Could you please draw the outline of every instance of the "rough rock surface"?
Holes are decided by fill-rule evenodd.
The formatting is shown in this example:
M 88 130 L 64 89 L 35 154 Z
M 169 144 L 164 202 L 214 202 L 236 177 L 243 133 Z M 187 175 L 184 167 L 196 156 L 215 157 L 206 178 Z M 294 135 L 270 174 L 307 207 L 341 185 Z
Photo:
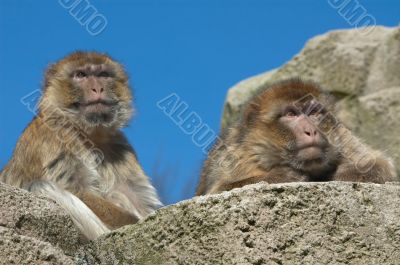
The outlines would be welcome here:
M 353 131 L 373 147 L 385 151 L 396 160 L 396 164 L 400 165 L 400 109 L 400 27 L 395 28 L 376 27 L 362 30 L 343 30 L 331 32 L 311 39 L 302 51 L 286 64 L 280 68 L 248 79 L 239 83 L 231 89 L 228 94 L 222 124 L 223 129 L 236 120 L 244 103 L 261 87 L 286 78 L 298 77 L 319 82 L 325 89 L 338 99 L 337 107 L 339 111 L 339 118 Z
M 74 264 L 73 260 L 65 255 L 62 250 L 54 246 L 47 242 L 44 242 L 34 238 L 21 235 L 13 230 L 0 227 L 0 264 L 9 265 L 15 264 L 16 265 L 49 264 L 57 264 L 64 265 Z
M 268 185 L 262 183 L 208 197 L 199 197 L 162 209 L 139 224 L 126 227 L 111 233 L 88 245 L 79 254 L 76 260 L 77 264 L 138 264 L 142 265 L 167 264 L 344 264 L 398 264 L 400 259 L 400 207 L 400 186 L 393 184 L 380 185 L 331 182 L 329 183 L 303 183 Z
M 53 202 L 45 198 L 37 196 L 23 190 L 15 188 L 0 182 L 0 264 L 15 264 L 67 264 L 69 258 L 62 253 L 73 255 L 80 246 L 84 243 L 83 238 L 74 225 L 68 214 Z

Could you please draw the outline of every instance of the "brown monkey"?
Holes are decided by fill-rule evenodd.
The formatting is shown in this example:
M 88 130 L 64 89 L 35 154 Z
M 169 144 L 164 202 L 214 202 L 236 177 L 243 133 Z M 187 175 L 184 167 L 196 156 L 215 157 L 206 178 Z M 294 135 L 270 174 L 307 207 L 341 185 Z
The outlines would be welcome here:
M 93 52 L 75 52 L 49 67 L 46 73 L 43 94 L 38 106 L 38 114 L 24 132 L 18 142 L 12 158 L 1 174 L 0 180 L 6 183 L 48 196 L 68 211 L 75 223 L 88 239 L 93 239 L 110 230 L 128 224 L 134 223 L 161 206 L 155 190 L 139 164 L 134 151 L 120 129 L 127 124 L 133 112 L 132 99 L 127 76 L 121 65 L 106 55 Z
M 197 195 L 215 193 L 262 181 L 270 183 L 276 183 L 302 181 L 328 181 L 332 180 L 383 183 L 389 181 L 393 181 L 396 177 L 395 169 L 392 162 L 381 153 L 366 146 L 338 121 L 335 117 L 333 107 L 333 101 L 325 94 L 321 90 L 317 84 L 312 82 L 304 82 L 299 79 L 291 79 L 262 89 L 246 106 L 241 120 L 223 133 L 213 148 L 204 164 L 199 185 L 197 191 Z

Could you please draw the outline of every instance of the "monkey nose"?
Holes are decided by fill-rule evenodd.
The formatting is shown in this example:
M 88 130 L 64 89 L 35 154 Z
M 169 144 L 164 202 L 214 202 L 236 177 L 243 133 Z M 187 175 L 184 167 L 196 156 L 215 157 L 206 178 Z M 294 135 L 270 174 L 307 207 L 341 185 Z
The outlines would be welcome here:
M 304 132 L 307 138 L 317 138 L 318 136 L 318 130 L 317 132 L 316 128 L 306 128 L 305 127 Z
M 305 134 L 309 136 L 317 135 L 316 134 L 316 130 L 310 130 L 312 129 L 308 130 L 305 130 Z
M 102 87 L 95 87 L 91 89 L 94 94 L 102 94 L 104 92 L 104 88 Z

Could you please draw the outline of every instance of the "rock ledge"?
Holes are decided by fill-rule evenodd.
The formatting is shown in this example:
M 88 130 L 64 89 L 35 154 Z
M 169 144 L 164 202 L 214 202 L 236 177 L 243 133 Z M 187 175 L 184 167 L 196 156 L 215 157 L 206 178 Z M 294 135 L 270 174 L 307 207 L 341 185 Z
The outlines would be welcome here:
M 400 259 L 400 185 L 392 183 L 383 185 L 330 182 L 328 183 L 299 183 L 270 185 L 262 183 L 208 197 L 199 197 L 162 209 L 137 225 L 126 227 L 107 235 L 83 248 L 75 259 L 78 264 L 209 264 L 388 264 L 397 264 Z

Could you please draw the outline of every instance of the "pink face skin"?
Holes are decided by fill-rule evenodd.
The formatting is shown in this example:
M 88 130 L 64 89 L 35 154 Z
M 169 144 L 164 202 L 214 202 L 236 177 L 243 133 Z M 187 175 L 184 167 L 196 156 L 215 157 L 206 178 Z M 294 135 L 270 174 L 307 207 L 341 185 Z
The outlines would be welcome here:
M 78 86 L 83 89 L 84 93 L 84 97 L 88 104 L 94 103 L 96 102 L 107 101 L 107 93 L 106 91 L 112 81 L 113 77 L 111 72 L 103 65 L 88 65 L 90 66 L 83 67 L 77 70 L 73 73 L 72 79 L 74 83 Z
M 79 106 L 80 111 L 90 120 L 97 122 L 102 119 L 107 120 L 108 116 L 117 102 L 112 95 L 111 89 L 114 82 L 114 74 L 106 65 L 100 64 L 101 65 L 90 64 L 77 69 L 72 75 L 71 79 L 74 86 L 82 90 L 83 94 L 83 99 Z
M 323 115 L 325 111 L 319 103 L 313 101 L 306 104 L 301 110 L 292 105 L 285 108 L 279 121 L 291 130 L 295 138 L 297 154 L 297 159 L 301 161 L 311 161 L 321 159 L 324 155 L 324 150 L 327 144 L 327 142 L 325 138 L 318 129 L 317 124 L 318 119 Z

